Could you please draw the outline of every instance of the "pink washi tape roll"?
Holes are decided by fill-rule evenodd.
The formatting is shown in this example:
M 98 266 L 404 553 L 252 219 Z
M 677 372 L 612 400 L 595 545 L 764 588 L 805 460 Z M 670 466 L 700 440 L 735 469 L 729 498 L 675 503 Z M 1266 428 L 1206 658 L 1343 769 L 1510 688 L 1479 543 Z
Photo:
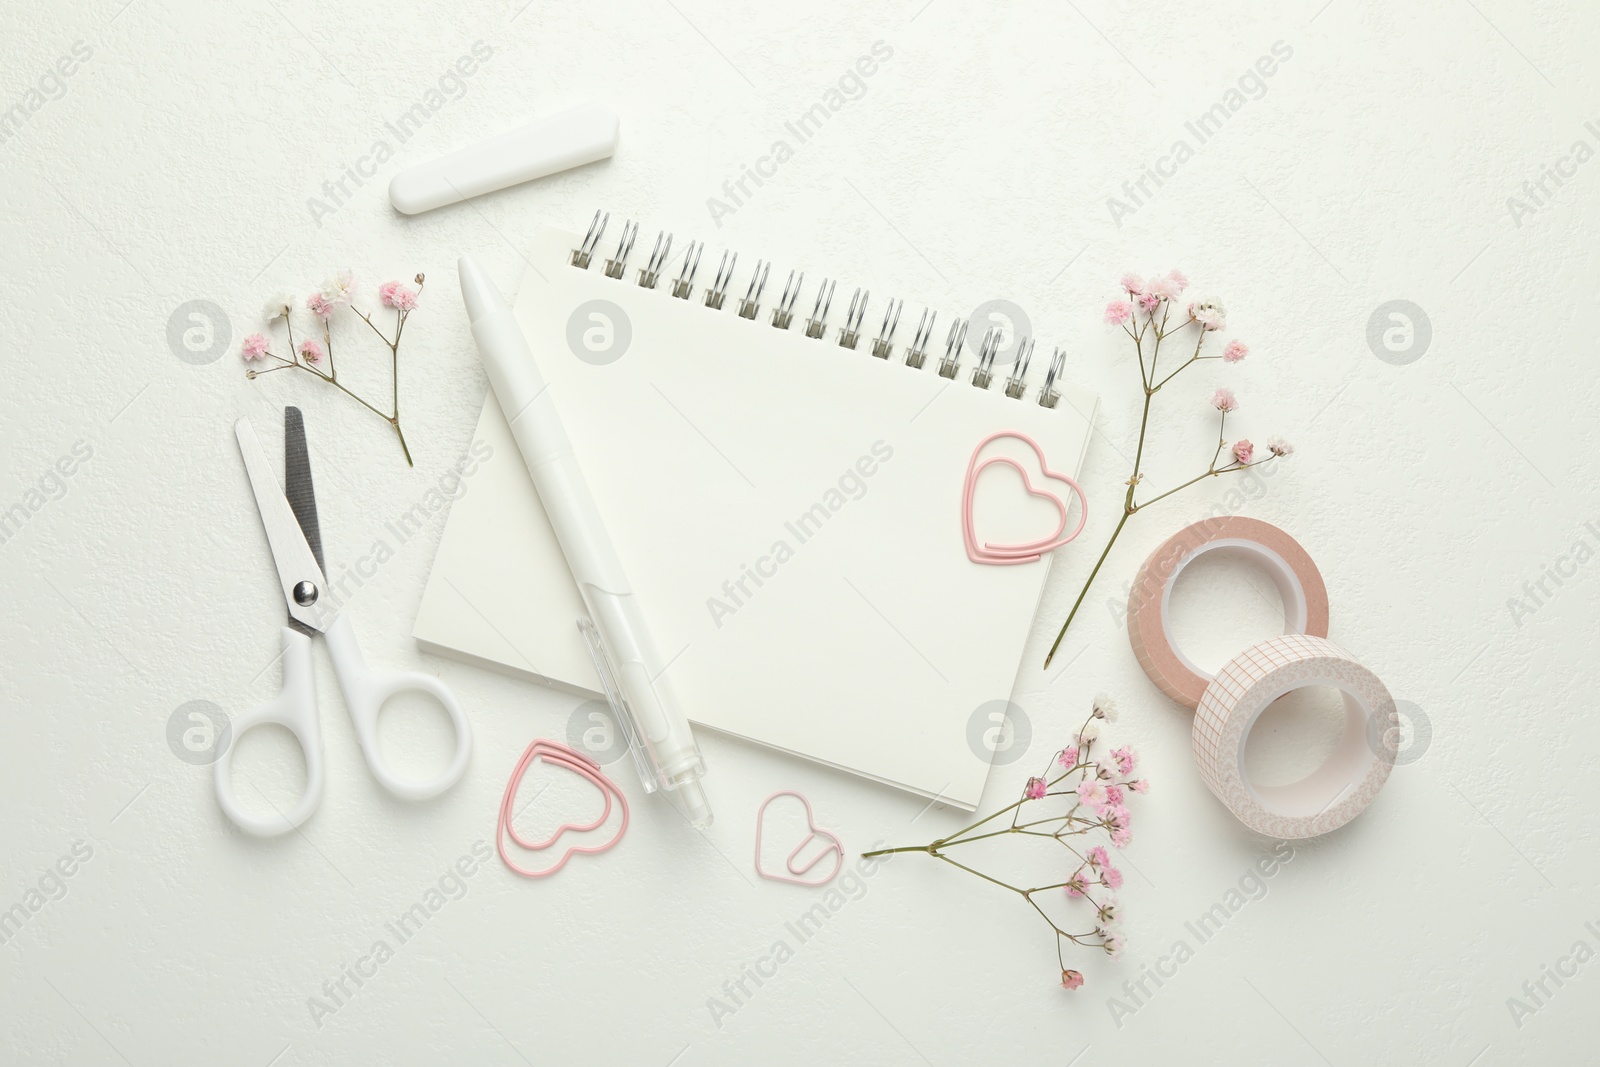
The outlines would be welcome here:
M 1132 647 L 1144 671 L 1167 696 L 1191 709 L 1197 706 L 1211 678 L 1178 648 L 1171 629 L 1169 614 L 1171 591 L 1182 570 L 1203 554 L 1215 553 L 1242 557 L 1260 566 L 1276 585 L 1285 609 L 1285 633 L 1327 637 L 1329 615 L 1326 585 L 1309 555 L 1289 534 L 1268 522 L 1241 516 L 1227 516 L 1199 521 L 1179 531 L 1152 552 L 1138 571 L 1129 596 L 1127 622 Z
M 1374 744 L 1369 730 L 1374 720 L 1386 727 L 1396 720 L 1395 702 L 1380 679 L 1333 643 L 1318 637 L 1291 634 L 1272 638 L 1251 647 L 1225 665 L 1206 688 L 1196 710 L 1192 734 L 1193 754 L 1206 785 L 1249 829 L 1281 839 L 1300 839 L 1324 834 L 1344 825 L 1365 809 L 1384 784 L 1395 762 L 1392 751 Z M 1294 690 L 1311 686 L 1330 686 L 1343 692 L 1347 722 L 1336 750 L 1319 769 L 1297 783 L 1272 787 L 1252 785 L 1245 776 L 1243 764 L 1246 739 L 1261 714 L 1277 699 Z

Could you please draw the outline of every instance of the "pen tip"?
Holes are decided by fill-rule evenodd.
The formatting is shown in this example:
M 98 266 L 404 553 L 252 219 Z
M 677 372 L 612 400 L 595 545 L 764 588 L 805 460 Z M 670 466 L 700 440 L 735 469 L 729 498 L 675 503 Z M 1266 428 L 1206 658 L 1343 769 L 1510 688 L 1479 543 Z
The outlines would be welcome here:
M 458 261 L 458 271 L 463 299 L 470 321 L 474 322 L 488 314 L 505 308 L 504 302 L 498 291 L 482 269 L 470 255 L 462 255 Z

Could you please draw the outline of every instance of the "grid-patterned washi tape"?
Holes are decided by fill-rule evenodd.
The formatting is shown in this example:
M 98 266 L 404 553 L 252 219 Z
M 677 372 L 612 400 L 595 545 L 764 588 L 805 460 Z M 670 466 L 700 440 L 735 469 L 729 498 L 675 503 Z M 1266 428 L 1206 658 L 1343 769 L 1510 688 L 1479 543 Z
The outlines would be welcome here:
M 1371 802 L 1386 781 L 1393 766 L 1393 756 L 1371 743 L 1370 722 L 1391 723 L 1396 716 L 1393 699 L 1380 679 L 1332 642 L 1318 637 L 1288 633 L 1251 646 L 1224 666 L 1207 687 L 1197 709 L 1192 734 L 1193 754 L 1206 785 L 1249 829 L 1281 839 L 1307 838 L 1327 833 L 1349 822 Z M 1345 728 L 1335 751 L 1318 770 L 1297 783 L 1272 787 L 1252 785 L 1246 777 L 1243 764 L 1247 738 L 1259 717 L 1278 697 L 1307 686 L 1330 686 L 1343 692 L 1346 711 Z

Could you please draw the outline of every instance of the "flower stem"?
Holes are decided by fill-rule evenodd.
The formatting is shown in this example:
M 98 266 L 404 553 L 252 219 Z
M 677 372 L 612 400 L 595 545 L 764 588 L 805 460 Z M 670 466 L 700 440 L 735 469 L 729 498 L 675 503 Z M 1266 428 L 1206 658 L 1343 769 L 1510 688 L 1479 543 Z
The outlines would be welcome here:
M 907 846 L 879 849 L 860 854 L 862 858 L 870 858 L 893 854 L 916 852 L 924 852 L 932 855 L 935 846 L 931 844 L 919 846 Z
M 1256 461 L 1250 464 L 1234 464 L 1210 470 L 1136 506 L 1136 510 L 1141 510 L 1198 482 L 1210 477 L 1214 477 L 1236 472 L 1271 461 L 1277 456 L 1270 456 L 1265 459 Z
M 1207 473 L 1141 504 L 1135 504 L 1134 496 L 1142 476 L 1141 468 L 1154 394 L 1179 373 L 1201 358 L 1200 353 L 1208 331 L 1201 330 L 1193 353 L 1187 361 L 1157 382 L 1156 367 L 1161 341 L 1166 335 L 1166 312 L 1158 328 L 1151 311 L 1148 328 L 1155 333 L 1155 341 L 1147 371 L 1139 336 L 1134 337 L 1140 357 L 1141 380 L 1144 390 L 1144 398 L 1138 444 L 1132 473 L 1127 483 L 1123 514 L 1056 636 L 1043 662 L 1043 669 L 1048 669 L 1069 627 L 1074 620 L 1097 576 L 1128 519 L 1140 509 L 1204 478 L 1243 467 L 1231 467 L 1218 471 L 1214 465 L 1222 447 L 1220 435 L 1218 450 Z
M 407 462 L 409 466 L 414 467 L 414 463 L 402 429 L 401 429 L 397 415 L 394 419 L 389 420 L 393 426 L 397 435 Z
M 1000 887 L 1005 888 L 1026 897 L 1027 891 L 999 880 L 958 862 L 935 851 L 932 855 L 963 870 Z
M 1133 512 L 1125 508 L 1124 512 L 1077 598 L 1067 618 L 1060 629 L 1044 661 L 1043 668 L 1048 669 L 1065 635 L 1068 628 L 1081 607 L 1094 581 L 1127 521 Z

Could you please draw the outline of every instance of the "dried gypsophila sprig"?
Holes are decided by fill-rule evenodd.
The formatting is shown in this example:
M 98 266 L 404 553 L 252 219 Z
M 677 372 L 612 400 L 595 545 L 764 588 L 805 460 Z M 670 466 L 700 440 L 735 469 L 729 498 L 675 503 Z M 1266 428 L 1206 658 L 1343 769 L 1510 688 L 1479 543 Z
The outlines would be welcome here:
M 249 368 L 245 375 L 251 379 L 286 369 L 298 369 L 332 385 L 390 424 L 396 433 L 409 467 L 414 465 L 399 419 L 398 392 L 398 351 L 409 314 L 415 309 L 426 278 L 421 272 L 414 276 L 415 290 L 399 281 L 384 282 L 377 290 L 380 304 L 395 311 L 395 331 L 392 340 L 372 321 L 371 315 L 353 307 L 354 280 L 352 272 L 344 269 L 306 299 L 305 306 L 321 329 L 322 341 L 308 337 L 295 344 L 292 314 L 295 297 L 283 296 L 269 300 L 264 310 L 269 329 L 281 318 L 285 325 L 291 355 L 286 358 L 270 350 L 270 339 L 263 333 L 255 333 L 243 339 L 240 356 L 247 364 L 271 359 L 277 364 L 266 369 Z M 369 327 L 391 351 L 391 411 L 387 414 L 340 382 L 334 360 L 330 322 L 341 307 L 347 307 Z
M 1131 815 L 1126 806 L 1130 793 L 1147 793 L 1149 780 L 1132 776 L 1138 759 L 1129 746 L 1110 750 L 1105 758 L 1093 759 L 1090 753 L 1099 737 L 1101 722 L 1115 719 L 1116 707 L 1110 696 L 1096 696 L 1089 716 L 1075 735 L 1074 742 L 1054 755 L 1044 774 L 1027 779 L 1022 799 L 928 845 L 887 848 L 864 853 L 863 859 L 897 853 L 921 852 L 1022 896 L 1054 931 L 1063 988 L 1076 989 L 1085 984 L 1082 972 L 1067 967 L 1063 953 L 1065 943 L 1101 949 L 1115 959 L 1126 944 L 1118 928 L 1123 913 L 1114 893 L 1123 883 L 1121 871 L 1111 863 L 1106 847 L 1096 844 L 1081 851 L 1067 839 L 1102 832 L 1119 850 L 1131 841 Z M 1013 885 L 953 859 L 944 852 L 956 846 L 1012 834 L 1048 838 L 1065 848 L 1076 865 L 1065 881 L 1029 888 Z M 1069 898 L 1085 900 L 1094 910 L 1094 925 L 1083 932 L 1070 932 L 1054 921 L 1034 897 L 1059 889 Z M 1024 809 L 1036 802 L 1048 802 L 1053 798 L 1065 798 L 1071 805 L 1064 813 L 1040 818 L 1024 817 Z M 976 834 L 977 830 L 1010 813 L 1010 825 Z M 1076 784 L 1063 785 L 1076 775 Z M 1053 779 L 1053 767 L 1062 770 Z
M 1121 531 L 1135 513 L 1205 479 L 1238 472 L 1293 454 L 1293 446 L 1278 436 L 1267 441 L 1268 456 L 1256 460 L 1256 447 L 1248 438 L 1226 445 L 1226 419 L 1239 405 L 1231 389 L 1219 388 L 1211 397 L 1211 405 L 1220 412 L 1218 445 L 1206 471 L 1149 499 L 1137 502 L 1133 499 L 1144 477 L 1142 466 L 1154 395 L 1182 371 L 1201 361 L 1217 359 L 1232 365 L 1245 358 L 1250 349 L 1240 340 L 1230 340 L 1219 354 L 1201 354 L 1207 339 L 1226 328 L 1226 311 L 1218 301 L 1202 299 L 1189 302 L 1182 322 L 1169 326 L 1171 310 L 1189 283 L 1181 271 L 1172 270 L 1167 275 L 1146 280 L 1130 272 L 1119 281 L 1128 298 L 1110 301 L 1104 314 L 1107 323 L 1121 327 L 1134 342 L 1139 359 L 1144 398 L 1138 445 L 1123 504 L 1123 513 L 1054 640 L 1043 664 L 1047 669 Z M 1162 342 L 1192 325 L 1198 332 L 1195 347 L 1189 358 L 1165 376 L 1157 378 L 1157 369 Z M 1220 463 L 1226 449 L 1228 459 Z

